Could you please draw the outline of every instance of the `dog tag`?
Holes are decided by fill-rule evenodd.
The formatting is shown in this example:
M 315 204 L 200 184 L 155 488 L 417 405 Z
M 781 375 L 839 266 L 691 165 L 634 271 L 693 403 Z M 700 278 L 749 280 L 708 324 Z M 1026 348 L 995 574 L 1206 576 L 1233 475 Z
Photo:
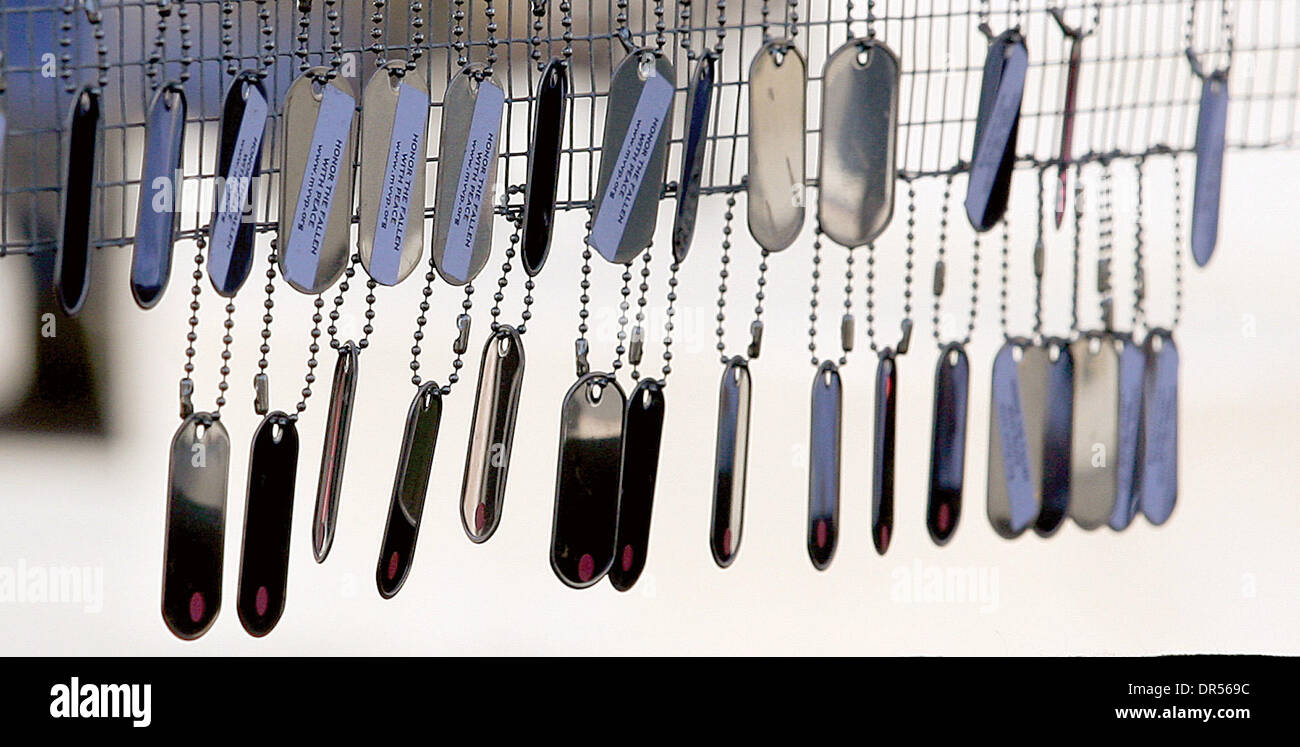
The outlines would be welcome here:
M 927 511 L 927 529 L 933 541 L 941 546 L 948 542 L 955 531 L 961 512 L 964 481 L 964 462 L 969 390 L 969 363 L 961 343 L 950 343 L 942 348 L 936 367 L 929 496 Z
M 243 71 L 235 78 L 226 92 L 221 119 L 217 168 L 217 184 L 207 257 L 207 270 L 217 294 L 232 298 L 248 277 L 252 264 L 255 241 L 255 217 L 256 189 L 260 173 L 262 147 L 269 108 L 264 89 L 255 71 Z
M 2 96 L 0 96 L 0 185 L 5 184 L 4 178 L 5 174 L 5 161 L 7 137 L 7 120 L 4 102 Z M 0 59 L 0 64 L 4 61 Z
M 750 420 L 751 380 L 746 360 L 736 355 L 724 367 L 720 385 L 718 421 L 715 456 L 715 486 L 711 521 L 710 546 L 715 562 L 722 568 L 729 567 L 734 560 L 742 537 L 745 491 L 747 471 L 748 436 Z
M 1143 513 L 1152 524 L 1161 525 L 1168 519 L 1175 506 L 1178 490 L 1178 399 L 1179 353 L 1171 332 L 1164 330 L 1151 330 L 1145 341 L 1146 359 L 1145 385 L 1143 400 L 1143 434 L 1142 463 L 1140 484 Z
M 532 278 L 540 272 L 548 256 L 552 238 L 553 224 L 565 125 L 567 117 L 569 80 L 568 61 L 554 57 L 542 71 L 536 98 L 522 225 L 521 260 L 526 273 Z
M 586 588 L 596 583 L 609 571 L 614 558 L 619 506 L 619 478 L 626 397 L 615 379 L 607 374 L 593 372 L 580 377 L 567 393 L 562 406 L 558 469 L 550 555 L 551 568 L 562 582 L 573 588 Z
M 627 591 L 637 582 L 646 564 L 665 409 L 666 405 L 662 385 L 654 379 L 646 378 L 639 383 L 630 396 L 625 416 L 619 487 L 619 506 L 616 541 L 616 559 L 609 573 L 611 583 L 618 591 Z
M 65 168 L 63 191 L 60 240 L 57 246 L 54 281 L 57 298 L 65 314 L 72 317 L 80 312 L 89 293 L 91 265 L 91 231 L 96 167 L 98 162 L 99 130 L 101 111 L 99 93 L 87 85 L 75 94 L 66 129 L 68 135 L 64 146 Z
M 152 308 L 160 299 L 166 287 L 171 269 L 177 212 L 181 201 L 183 140 L 187 107 L 185 93 L 180 84 L 173 82 L 162 87 L 155 94 L 148 113 L 144 160 L 141 176 L 134 246 L 131 269 L 131 289 L 134 300 L 143 309 Z
M 1054 212 L 1055 225 L 1058 230 L 1061 226 L 1065 215 L 1069 181 L 1069 169 L 1072 158 L 1072 146 L 1077 110 L 1077 92 L 1082 60 L 1082 48 L 1084 35 L 1071 35 L 1071 45 L 1067 68 L 1067 76 L 1059 142 L 1057 173 L 1057 188 Z M 1057 20 L 1064 27 L 1063 16 L 1058 15 Z
M 687 97 L 686 132 L 682 153 L 681 174 L 678 184 L 677 205 L 672 235 L 674 260 L 680 263 L 685 259 L 691 246 L 697 218 L 699 195 L 702 182 L 709 123 L 713 104 L 715 76 L 718 55 L 710 50 L 699 58 Z
M 900 66 L 897 56 L 883 43 L 873 39 L 853 39 L 842 46 L 829 58 L 824 71 L 819 169 L 818 222 L 825 234 L 837 243 L 847 247 L 859 247 L 875 239 L 889 223 L 893 213 Z
M 1116 461 L 1118 457 L 1119 357 L 1114 338 L 1106 333 L 1086 333 L 1071 346 L 1075 375 L 1074 386 L 1070 517 L 1082 528 L 1091 530 L 1106 524 L 1112 513 L 1117 499 Z
M 1122 341 L 1122 348 L 1119 355 L 1119 401 L 1116 461 L 1116 500 L 1108 522 L 1111 528 L 1118 531 L 1128 526 L 1140 508 L 1141 498 L 1138 476 L 1142 458 L 1141 449 L 1141 435 L 1144 379 L 1146 366 L 1144 349 L 1126 335 L 1116 338 Z
M 443 101 L 440 151 L 437 176 L 433 254 L 435 266 L 445 281 L 458 286 L 473 281 L 488 259 L 491 251 L 492 219 L 501 123 L 505 98 L 504 91 L 483 65 L 476 63 L 467 66 L 452 79 Z
M 1191 245 L 1193 257 L 1198 266 L 1204 266 L 1209 262 L 1217 243 L 1220 203 L 1220 197 L 1229 97 L 1227 75 L 1226 71 L 1219 71 L 1205 77 L 1202 85 L 1195 144 L 1197 160 L 1192 219 Z
M 985 62 L 967 196 L 965 206 L 970 223 L 978 231 L 987 231 L 1001 219 L 1006 210 L 1014 165 L 1021 103 L 1028 66 L 1028 58 L 1024 40 L 1017 30 L 1010 29 L 997 36 L 990 44 Z
M 888 550 L 894 523 L 894 484 L 897 368 L 895 354 L 887 349 L 879 360 L 876 375 L 873 446 L 872 539 L 877 553 L 883 556 Z
M 804 57 L 789 39 L 780 39 L 766 42 L 755 56 L 749 71 L 749 136 L 747 190 L 747 220 L 750 233 L 761 247 L 772 252 L 781 251 L 795 241 L 803 224 L 805 211 L 805 159 L 807 67 Z
M 313 523 L 313 552 L 318 563 L 324 562 L 331 548 L 334 539 L 353 409 L 359 372 L 359 349 L 349 340 L 339 350 L 339 357 L 335 368 L 327 417 Z
M 367 84 L 363 97 L 359 177 L 360 184 L 358 246 L 361 264 L 375 281 L 384 285 L 395 285 L 407 277 L 419 263 L 423 250 L 423 225 L 425 194 L 426 136 L 430 100 L 426 85 L 418 73 L 405 74 L 406 61 L 394 60 L 376 72 Z
M 1034 531 L 1040 536 L 1049 537 L 1058 529 L 1069 510 L 1073 411 L 1074 365 L 1067 339 L 1048 338 L 1045 342 L 1048 359 L 1042 447 L 1041 488 L 1042 503 Z
M 1016 538 L 1035 521 L 1040 510 L 1036 469 L 1041 465 L 1042 430 L 1041 420 L 1046 389 L 1046 352 L 1021 341 L 1007 341 L 995 357 L 992 378 L 992 403 L 990 416 L 987 515 L 995 531 L 1004 538 Z
M 628 56 L 620 64 L 611 80 L 601 156 L 600 174 L 588 243 L 610 262 L 624 264 L 631 262 L 653 239 L 671 126 L 676 73 L 667 56 L 657 57 L 652 51 L 642 50 Z
M 228 435 L 223 425 L 211 413 L 195 412 L 182 422 L 172 441 L 168 483 L 168 506 L 166 523 L 162 609 L 164 622 L 175 635 L 186 640 L 198 638 L 210 628 L 220 609 L 226 501 L 230 449 Z
M 840 374 L 834 362 L 828 360 L 820 364 L 812 386 L 811 399 L 811 434 L 809 476 L 809 504 L 807 534 L 807 547 L 811 561 L 816 569 L 823 570 L 829 567 L 837 547 L 840 500 L 842 411 L 842 387 Z
M 299 443 L 295 421 L 284 412 L 274 411 L 265 416 L 254 435 L 251 445 L 237 604 L 238 616 L 245 630 L 252 636 L 265 636 L 276 626 L 284 610 Z
M 409 573 L 412 563 L 436 445 L 442 411 L 440 388 L 435 382 L 427 381 L 419 387 L 408 411 L 388 515 L 376 571 L 376 580 L 379 593 L 384 599 L 397 595 Z
M 477 544 L 491 537 L 499 525 L 503 508 L 512 446 L 525 366 L 525 359 L 521 336 L 513 326 L 501 325 L 487 340 L 483 351 L 462 485 L 461 512 L 462 523 L 468 537 Z
M 282 246 L 278 259 L 282 274 L 291 286 L 303 293 L 319 294 L 334 284 L 343 272 L 348 261 L 353 188 L 353 148 L 356 102 L 343 78 L 326 79 L 328 68 L 316 67 L 300 75 L 289 88 L 284 107 L 283 139 L 284 145 L 279 235 Z

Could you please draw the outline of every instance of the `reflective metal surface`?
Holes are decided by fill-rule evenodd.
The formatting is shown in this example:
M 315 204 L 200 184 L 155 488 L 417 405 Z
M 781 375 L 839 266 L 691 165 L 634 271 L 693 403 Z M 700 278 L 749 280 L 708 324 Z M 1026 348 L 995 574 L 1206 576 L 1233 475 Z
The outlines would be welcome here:
M 785 249 L 795 240 L 803 224 L 805 211 L 805 152 L 807 68 L 805 59 L 790 39 L 770 40 L 756 53 L 749 70 L 749 136 L 747 190 L 747 219 L 750 233 L 761 247 L 773 252 Z
M 265 91 L 256 71 L 247 70 L 238 74 L 226 91 L 221 118 L 217 160 L 217 178 L 221 188 L 214 190 L 214 207 L 210 226 L 206 270 L 217 293 L 225 298 L 233 297 L 247 279 L 252 264 L 255 239 L 255 211 L 264 137 L 269 109 Z
M 873 544 L 878 554 L 883 555 L 887 552 L 893 534 L 894 516 L 894 478 L 896 427 L 897 368 L 894 354 L 887 348 L 878 361 L 875 384 L 873 443 L 872 536 Z
M 1076 33 L 1070 37 L 1071 42 L 1067 68 L 1067 74 L 1058 149 L 1057 186 L 1054 211 L 1055 226 L 1059 229 L 1062 224 L 1066 208 L 1070 165 L 1072 158 L 1072 146 L 1077 110 L 1077 97 L 1079 77 L 1082 60 L 1082 48 L 1084 35 Z M 1064 22 L 1058 17 L 1058 21 L 1064 30 Z
M 267 414 L 253 436 L 250 453 L 237 603 L 238 616 L 245 630 L 252 636 L 265 636 L 277 625 L 285 606 L 294 497 L 299 447 L 299 438 L 295 423 L 285 412 L 276 411 Z
M 183 421 L 172 440 L 170 455 L 162 598 L 162 615 L 167 627 L 181 639 L 196 639 L 208 630 L 218 614 L 221 603 L 225 516 L 230 447 L 228 435 L 223 425 L 211 413 L 195 412 Z
M 1049 338 L 1043 342 L 1048 355 L 1047 384 L 1043 422 L 1041 485 L 1042 504 L 1034 529 L 1041 536 L 1051 536 L 1060 526 L 1069 510 L 1072 448 L 1074 365 L 1068 340 Z
M 319 564 L 328 556 L 334 538 L 352 415 L 359 371 L 359 348 L 349 340 L 340 349 L 333 377 L 329 407 L 325 423 L 325 431 L 312 532 L 314 556 Z
M 817 370 L 811 389 L 811 410 L 807 546 L 809 556 L 815 568 L 822 571 L 830 565 L 837 547 L 841 484 L 842 382 L 834 361 L 824 361 Z
M 179 83 L 172 82 L 158 89 L 148 112 L 144 160 L 141 174 L 130 282 L 133 299 L 141 308 L 150 309 L 156 304 L 165 290 L 171 270 L 177 213 L 180 203 L 178 175 L 182 167 L 182 152 L 187 104 L 184 90 Z
M 429 380 L 419 387 L 408 410 L 387 519 L 376 569 L 377 588 L 382 597 L 391 598 L 400 590 L 410 571 L 434 456 L 442 411 L 442 402 L 439 385 Z
M 1119 356 L 1114 338 L 1105 333 L 1087 333 L 1071 346 L 1075 370 L 1070 517 L 1084 529 L 1094 529 L 1106 524 L 1114 508 L 1117 495 L 1116 463 L 1118 448 L 1119 376 Z
M 1178 491 L 1178 403 L 1179 353 L 1171 332 L 1164 330 L 1151 330 L 1145 342 L 1146 354 L 1145 387 L 1143 401 L 1143 442 L 1140 486 L 1143 513 L 1152 524 L 1161 525 L 1167 520 L 1175 507 Z
M 503 508 L 517 414 L 524 375 L 525 358 L 521 335 L 510 325 L 501 325 L 486 341 L 482 355 L 462 484 L 461 505 L 461 521 L 467 536 L 477 544 L 490 538 L 499 525 Z
M 714 96 L 714 82 L 718 55 L 712 51 L 707 51 L 699 59 L 687 95 L 687 106 L 685 120 L 686 130 L 683 145 L 680 177 L 678 181 L 677 203 L 672 234 L 673 255 L 676 262 L 682 262 L 689 252 L 695 228 L 708 132 Z
M 627 591 L 637 582 L 646 564 L 666 404 L 663 387 L 655 379 L 647 378 L 640 382 L 629 397 L 625 418 L 619 485 L 619 507 L 614 562 L 609 572 L 610 583 L 619 591 Z
M 1227 74 L 1224 70 L 1207 76 L 1203 79 L 1195 143 L 1197 161 L 1195 178 L 1191 238 L 1192 255 L 1198 266 L 1204 266 L 1209 262 L 1218 241 L 1220 198 L 1229 98 Z
M 975 135 L 968 191 L 965 206 L 970 223 L 978 231 L 987 231 L 1000 220 L 1006 210 L 1015 158 L 1021 102 L 1028 68 L 1028 56 L 1023 37 L 1016 29 L 1009 29 L 991 41 L 985 62 Z
M 1119 405 L 1116 460 L 1116 487 L 1117 497 L 1108 522 L 1113 530 L 1122 530 L 1129 525 L 1140 508 L 1141 495 L 1138 477 L 1142 459 L 1141 442 L 1144 379 L 1146 367 L 1145 353 L 1143 348 L 1126 335 L 1121 337 L 1122 347 L 1119 356 Z
M 1040 348 L 1028 347 L 1023 340 L 1005 342 L 994 359 L 990 419 L 987 500 L 987 516 L 995 531 L 1004 538 L 1016 538 L 1036 520 L 1040 507 L 1038 469 L 1041 464 L 1042 433 L 1041 416 L 1046 390 L 1046 353 Z
M 750 418 L 751 380 L 746 360 L 738 356 L 733 358 L 724 366 L 719 389 L 718 421 L 715 456 L 715 481 L 710 533 L 710 546 L 715 562 L 724 569 L 734 561 L 742 536 Z
M 569 82 L 569 63 L 561 58 L 553 58 L 541 73 L 535 103 L 533 126 L 529 149 L 528 173 L 526 181 L 520 258 L 525 271 L 531 278 L 539 273 L 546 261 L 551 244 L 561 156 L 567 115 Z
M 56 295 L 64 314 L 75 316 L 82 309 L 89 291 L 92 256 L 90 249 L 96 167 L 99 161 L 100 96 L 91 86 L 76 91 L 65 130 L 63 186 L 59 241 L 56 250 L 54 281 Z
M 932 429 L 929 492 L 927 511 L 927 529 L 932 540 L 939 545 L 944 545 L 950 540 L 958 524 L 962 505 L 969 392 L 969 361 L 960 343 L 950 343 L 941 349 L 935 372 L 935 387 Z

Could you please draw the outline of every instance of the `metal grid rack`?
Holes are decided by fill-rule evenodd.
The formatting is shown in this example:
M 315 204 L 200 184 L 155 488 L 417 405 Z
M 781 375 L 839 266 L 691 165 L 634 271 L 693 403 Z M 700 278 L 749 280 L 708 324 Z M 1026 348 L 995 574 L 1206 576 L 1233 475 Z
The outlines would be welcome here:
M 1293 147 L 1300 143 L 1300 3 L 1295 0 L 1227 0 L 1170 0 L 664 0 L 661 5 L 651 0 L 496 0 L 497 38 L 488 38 L 484 0 L 386 0 L 383 25 L 391 59 L 406 55 L 410 6 L 420 8 L 426 33 L 418 69 L 432 83 L 431 143 L 437 142 L 442 92 L 454 71 L 453 10 L 463 8 L 469 58 L 481 59 L 494 49 L 508 103 L 499 176 L 503 192 L 498 213 L 520 209 L 534 87 L 540 62 L 571 48 L 574 80 L 557 207 L 568 210 L 588 208 L 599 164 L 605 101 L 611 71 L 623 55 L 614 20 L 625 4 L 633 40 L 653 46 L 659 19 L 682 97 L 697 51 L 723 44 L 714 117 L 703 182 L 705 194 L 743 191 L 747 119 L 744 75 L 764 36 L 792 33 L 809 60 L 809 184 L 814 186 L 821 69 L 827 56 L 848 37 L 873 33 L 894 48 L 902 59 L 900 177 L 918 180 L 963 172 L 971 145 L 985 43 L 977 26 L 986 20 L 995 31 L 1018 23 L 1027 38 L 1032 61 L 1022 110 L 1019 165 L 1028 169 L 1053 162 L 1070 45 L 1046 10 L 1059 7 L 1073 25 L 1097 22 L 1099 31 L 1084 43 L 1074 161 L 1135 157 L 1159 148 L 1188 151 L 1194 137 L 1199 86 L 1186 57 L 1189 37 L 1200 54 L 1222 64 L 1230 37 L 1233 50 L 1229 144 L 1234 149 Z M 93 232 L 98 247 L 130 246 L 139 185 L 145 114 L 154 85 L 176 77 L 182 69 L 182 22 L 189 26 L 189 100 L 180 239 L 194 239 L 209 223 L 220 101 L 232 69 L 255 67 L 262 53 L 259 35 L 268 37 L 266 91 L 277 109 L 298 69 L 299 1 L 171 0 L 160 76 L 149 76 L 161 0 L 6 0 L 0 8 L 0 101 L 10 120 L 0 199 L 0 256 L 51 251 L 58 213 L 64 120 L 75 86 L 98 78 L 104 82 L 104 135 Z M 326 17 L 336 15 L 339 47 L 357 93 L 376 65 L 370 38 L 375 0 L 314 0 L 307 47 L 314 65 L 333 55 Z M 261 190 L 257 230 L 274 230 L 280 139 L 277 111 L 263 155 L 269 188 Z M 679 98 L 664 195 L 674 193 L 683 107 Z M 100 12 L 104 58 L 101 70 L 87 8 Z M 571 26 L 561 20 L 564 6 L 572 7 Z

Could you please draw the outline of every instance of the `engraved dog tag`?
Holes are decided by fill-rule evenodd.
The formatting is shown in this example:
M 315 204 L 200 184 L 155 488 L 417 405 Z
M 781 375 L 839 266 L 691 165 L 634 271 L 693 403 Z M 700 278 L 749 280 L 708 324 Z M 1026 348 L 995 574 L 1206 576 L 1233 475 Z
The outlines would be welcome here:
M 736 355 L 724 367 L 720 385 L 718 421 L 715 457 L 715 486 L 711 521 L 710 546 L 715 562 L 722 568 L 728 567 L 734 561 L 742 536 L 747 464 L 748 440 L 751 392 L 751 380 L 746 360 Z
M 942 348 L 936 367 L 929 496 L 927 511 L 927 529 L 933 541 L 941 547 L 951 539 L 960 517 L 964 482 L 964 461 L 969 389 L 969 363 L 961 343 L 950 343 Z
M 339 356 L 334 372 L 329 407 L 325 425 L 325 432 L 313 523 L 313 550 L 317 563 L 323 562 L 330 551 L 335 534 L 351 420 L 359 372 L 359 349 L 349 340 L 339 350 Z
M 990 44 L 985 62 L 968 189 L 965 206 L 970 223 L 978 231 L 987 231 L 1001 219 L 1006 210 L 1014 165 L 1021 103 L 1028 66 L 1028 58 L 1024 40 L 1017 30 L 1010 29 L 997 36 Z
M 1112 529 L 1121 530 L 1128 526 L 1140 508 L 1141 496 L 1137 478 L 1142 456 L 1140 448 L 1141 436 L 1144 377 L 1146 366 L 1144 349 L 1126 335 L 1117 339 L 1123 340 L 1119 357 L 1119 402 L 1116 462 L 1117 497 L 1108 522 Z
M 888 46 L 874 39 L 853 39 L 842 46 L 829 58 L 824 71 L 819 169 L 818 223 L 828 237 L 846 247 L 862 246 L 876 238 L 887 226 L 893 214 L 900 68 L 898 58 Z
M 613 565 L 618 520 L 619 478 L 626 397 L 615 379 L 607 374 L 593 372 L 580 377 L 567 393 L 562 406 L 558 469 L 550 555 L 551 568 L 562 582 L 573 588 L 586 588 L 598 582 Z
M 1016 538 L 1035 521 L 1039 512 L 1037 469 L 1041 464 L 1042 431 L 1041 417 L 1046 388 L 1046 353 L 1041 348 L 1027 347 L 1023 341 L 1008 341 L 999 349 L 993 366 L 989 442 L 987 515 L 995 531 L 1004 538 Z
M 423 227 L 425 190 L 426 135 L 430 102 L 426 84 L 418 74 L 405 74 L 406 61 L 394 60 L 376 72 L 367 84 L 363 97 L 359 177 L 360 186 L 358 244 L 361 264 L 375 281 L 384 285 L 394 285 L 406 278 L 418 264 L 423 251 Z
M 873 444 L 872 540 L 877 553 L 883 555 L 887 552 L 892 535 L 894 519 L 894 476 L 895 454 L 897 368 L 895 354 L 887 349 L 879 360 L 876 375 Z
M 472 281 L 487 261 L 491 252 L 492 219 L 502 114 L 505 100 L 504 91 L 483 65 L 476 63 L 467 66 L 452 79 L 443 102 L 432 252 L 436 269 L 447 283 L 459 286 Z
M 672 235 L 674 261 L 681 263 L 689 252 L 695 228 L 709 126 L 714 96 L 714 85 L 718 55 L 710 50 L 700 57 L 687 95 L 686 131 L 682 154 L 681 175 L 678 182 L 677 205 Z
M 666 405 L 662 385 L 657 381 L 647 377 L 639 383 L 629 398 L 625 417 L 619 487 L 620 494 L 616 542 L 616 559 L 609 572 L 610 583 L 619 591 L 627 591 L 636 583 L 646 564 L 665 409 Z
M 483 351 L 462 485 L 461 512 L 462 524 L 470 540 L 480 544 L 490 538 L 500 524 L 525 366 L 525 359 L 521 336 L 513 326 L 501 325 L 487 340 Z
M 601 155 L 600 174 L 588 243 L 610 262 L 626 265 L 651 242 L 657 220 L 657 210 L 666 162 L 675 86 L 675 71 L 667 56 L 658 57 L 649 49 L 628 55 L 618 66 L 611 81 Z
M 1073 419 L 1074 363 L 1067 340 L 1050 338 L 1045 341 L 1048 358 L 1043 434 L 1041 484 L 1042 505 L 1035 526 L 1035 532 L 1044 537 L 1050 536 L 1058 529 L 1068 512 L 1070 497 L 1071 452 Z
M 747 195 L 747 219 L 750 233 L 761 247 L 773 252 L 785 249 L 796 239 L 804 221 L 805 159 L 807 66 L 804 58 L 790 39 L 768 41 L 756 54 L 749 69 L 749 133 Z
M 164 622 L 175 635 L 186 640 L 198 638 L 210 628 L 220 609 L 226 502 L 230 447 L 228 435 L 223 425 L 211 413 L 195 412 L 182 422 L 172 441 L 168 483 L 168 503 L 165 538 L 162 607 Z
M 526 273 L 532 278 L 540 272 L 547 258 L 551 244 L 564 131 L 567 118 L 569 79 L 568 62 L 561 58 L 553 58 L 542 71 L 536 99 L 522 222 L 521 260 Z
M 96 168 L 98 161 L 100 112 L 100 94 L 87 85 L 76 93 L 70 113 L 66 130 L 68 134 L 64 149 L 66 171 L 63 180 L 61 231 L 56 253 L 54 282 L 57 298 L 65 314 L 72 316 L 80 312 L 88 295 L 91 269 L 91 231 Z
M 225 96 L 220 126 L 217 169 L 217 184 L 207 257 L 207 270 L 217 294 L 232 298 L 248 277 L 252 263 L 255 240 L 255 218 L 256 186 L 260 174 L 262 147 L 269 107 L 264 89 L 255 71 L 243 71 L 233 80 Z
M 442 411 L 440 388 L 435 382 L 429 381 L 420 386 L 409 407 L 387 520 L 376 570 L 376 580 L 379 593 L 384 598 L 394 597 L 404 584 L 411 568 L 437 440 Z
M 1227 75 L 1226 71 L 1219 71 L 1204 78 L 1199 109 L 1195 144 L 1197 159 L 1193 208 L 1191 240 L 1192 255 L 1198 266 L 1204 266 L 1209 262 L 1217 242 L 1220 204 L 1220 197 L 1229 97 Z
M 155 94 L 148 114 L 144 161 L 141 175 L 130 283 L 133 298 L 142 309 L 152 308 L 160 299 L 165 289 L 170 275 L 181 186 L 182 150 L 187 106 L 184 90 L 179 83 L 172 82 L 162 87 Z
M 841 468 L 842 386 L 838 369 L 833 361 L 824 361 L 819 367 L 812 386 L 811 401 L 811 434 L 809 474 L 809 501 L 807 535 L 807 548 L 815 569 L 824 570 L 831 564 L 837 544 L 839 520 Z
M 1106 333 L 1087 333 L 1074 343 L 1071 350 L 1075 373 L 1074 388 L 1070 517 L 1083 529 L 1095 529 L 1106 523 L 1112 514 L 1117 498 L 1116 462 L 1118 455 L 1119 357 L 1114 339 Z
M 1171 332 L 1164 330 L 1152 330 L 1145 340 L 1146 358 L 1145 386 L 1143 400 L 1143 458 L 1140 484 L 1143 513 L 1152 524 L 1161 525 L 1168 519 L 1175 506 L 1178 490 L 1178 397 L 1179 353 Z
M 328 68 L 318 67 L 309 70 L 297 78 L 288 90 L 283 116 L 283 153 L 279 237 L 283 245 L 277 260 L 286 281 L 298 291 L 309 294 L 319 294 L 334 284 L 343 272 L 348 261 L 353 189 L 353 148 L 356 102 L 343 78 L 326 79 Z
M 283 612 L 285 603 L 294 496 L 299 448 L 299 438 L 294 420 L 284 412 L 274 411 L 265 416 L 254 435 L 251 445 L 237 604 L 238 616 L 245 630 L 252 636 L 265 636 L 276 626 Z

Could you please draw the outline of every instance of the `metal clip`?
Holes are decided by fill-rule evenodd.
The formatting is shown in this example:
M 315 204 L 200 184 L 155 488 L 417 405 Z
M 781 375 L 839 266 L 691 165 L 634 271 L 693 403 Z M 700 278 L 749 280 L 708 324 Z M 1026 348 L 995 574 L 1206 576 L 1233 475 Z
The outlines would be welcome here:
M 841 325 L 841 348 L 846 353 L 852 351 L 854 346 L 855 330 L 855 319 L 852 314 L 847 313 L 842 316 Z
M 172 4 L 171 0 L 157 0 L 157 11 L 160 17 L 166 18 L 166 17 L 170 16 L 172 9 Z
M 586 338 L 579 338 L 575 340 L 575 352 L 577 376 L 580 377 L 585 375 L 590 372 L 590 367 L 588 359 L 589 345 Z
M 1111 262 L 1110 259 L 1099 259 L 1097 267 L 1097 292 L 1104 294 L 1111 290 L 1111 285 L 1110 281 L 1111 273 L 1110 266 Z
M 913 324 L 911 319 L 904 319 L 901 325 L 902 334 L 895 351 L 897 355 L 902 355 L 907 353 L 910 344 L 910 340 L 912 332 Z
M 629 363 L 634 366 L 638 366 L 642 360 L 644 348 L 644 335 L 643 328 L 638 325 L 634 327 L 632 332 L 628 355 Z
M 936 296 L 942 296 L 945 288 L 946 274 L 946 264 L 942 259 L 935 262 L 933 285 L 933 294 Z
M 1109 331 L 1113 329 L 1113 299 L 1106 298 L 1101 301 L 1101 313 L 1103 329 Z
M 298 0 L 297 6 L 300 13 L 310 13 L 312 8 L 312 0 Z
M 1044 276 L 1045 270 L 1045 249 L 1044 242 L 1041 236 L 1036 241 L 1033 254 L 1033 266 L 1035 277 L 1040 279 Z
M 467 353 L 471 328 L 471 319 L 469 315 L 462 313 L 457 318 L 456 323 L 458 331 L 458 336 L 456 340 L 453 344 L 453 352 L 457 355 L 462 355 Z
M 179 394 L 180 398 L 180 415 L 182 419 L 187 418 L 195 412 L 192 400 L 194 389 L 193 380 L 187 377 L 180 380 Z
M 751 333 L 751 341 L 748 347 L 747 353 L 749 359 L 756 359 L 760 356 L 763 331 L 763 322 L 760 320 L 755 320 L 751 325 L 750 331 Z
M 639 50 L 633 41 L 630 30 L 626 26 L 621 28 L 616 32 L 615 36 L 623 47 L 626 53 L 630 55 L 635 53 Z
M 269 378 L 265 372 L 260 372 L 254 376 L 253 384 L 255 396 L 254 399 L 254 409 L 256 414 L 261 415 L 265 415 L 269 410 Z

